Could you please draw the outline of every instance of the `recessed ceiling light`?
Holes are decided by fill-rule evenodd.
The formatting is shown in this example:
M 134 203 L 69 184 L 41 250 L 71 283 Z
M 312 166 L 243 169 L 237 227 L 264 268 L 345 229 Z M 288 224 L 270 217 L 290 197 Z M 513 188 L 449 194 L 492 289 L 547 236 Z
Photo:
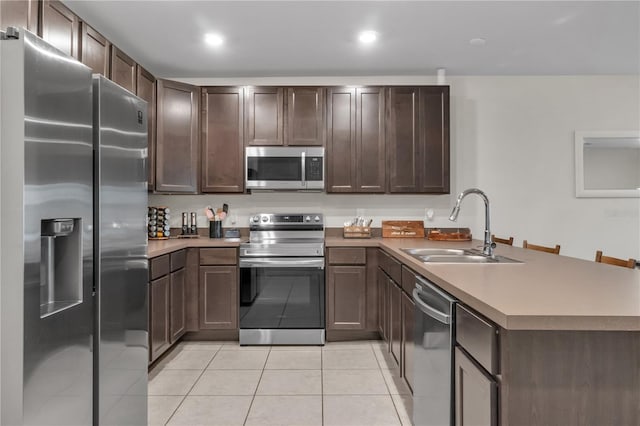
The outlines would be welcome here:
M 363 31 L 359 34 L 358 38 L 360 42 L 366 44 L 370 44 L 376 41 L 377 37 L 377 33 L 375 31 L 367 30 L 368 31 Z
M 209 33 L 205 35 L 205 42 L 210 45 L 215 47 L 220 46 L 224 43 L 224 39 L 219 34 Z
M 486 39 L 482 38 L 472 38 L 469 42 L 471 45 L 476 46 L 484 46 L 486 43 Z

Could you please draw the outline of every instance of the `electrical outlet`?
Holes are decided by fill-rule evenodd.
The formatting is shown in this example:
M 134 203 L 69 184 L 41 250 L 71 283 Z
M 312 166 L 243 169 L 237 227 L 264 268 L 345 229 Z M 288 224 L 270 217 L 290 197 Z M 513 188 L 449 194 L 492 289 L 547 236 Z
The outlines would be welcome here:
M 430 208 L 426 208 L 425 207 L 424 212 L 425 221 L 433 221 L 435 214 L 434 210 Z

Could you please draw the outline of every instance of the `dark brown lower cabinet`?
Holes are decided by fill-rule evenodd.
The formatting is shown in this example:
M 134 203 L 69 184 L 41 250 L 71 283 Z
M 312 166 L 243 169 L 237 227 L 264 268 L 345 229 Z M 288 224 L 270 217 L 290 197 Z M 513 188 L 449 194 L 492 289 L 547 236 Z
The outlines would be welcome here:
M 402 317 L 401 312 L 402 300 L 401 302 L 402 291 L 398 285 L 393 280 L 389 279 L 389 300 L 388 298 L 389 308 L 390 334 L 390 350 L 397 364 L 400 365 L 401 357 L 401 331 Z
M 456 426 L 498 426 L 498 406 L 497 402 L 498 392 L 498 385 L 495 379 L 482 368 L 469 358 L 464 351 L 456 346 L 454 363 L 455 377 L 455 418 Z
M 328 330 L 365 330 L 366 326 L 366 305 L 367 297 L 366 266 L 329 266 L 327 270 L 327 321 L 326 325 Z
M 185 288 L 185 281 L 186 273 L 184 268 L 183 268 L 171 273 L 170 277 L 171 289 L 171 315 L 170 319 L 171 329 L 171 343 L 176 342 L 185 332 L 186 319 L 185 304 L 186 299 Z
M 149 327 L 150 345 L 150 361 L 152 362 L 160 356 L 165 350 L 169 348 L 171 343 L 170 332 L 170 276 L 166 275 L 150 282 L 150 301 L 149 305 L 150 321 Z
M 233 330 L 238 328 L 238 307 L 239 303 L 238 294 L 238 270 L 237 266 L 201 266 L 199 283 L 200 287 L 199 298 L 200 296 L 200 329 L 219 330 Z
M 415 308 L 415 304 L 411 298 L 406 293 L 402 293 L 402 361 L 401 365 L 402 371 L 402 375 L 412 391 L 413 389 L 413 377 L 414 355 L 414 324 L 415 316 L 414 312 Z
M 389 340 L 389 330 L 388 321 L 389 317 L 388 310 L 388 288 L 389 280 L 386 274 L 380 269 L 378 269 L 377 283 L 378 297 L 378 330 L 382 339 L 388 342 Z

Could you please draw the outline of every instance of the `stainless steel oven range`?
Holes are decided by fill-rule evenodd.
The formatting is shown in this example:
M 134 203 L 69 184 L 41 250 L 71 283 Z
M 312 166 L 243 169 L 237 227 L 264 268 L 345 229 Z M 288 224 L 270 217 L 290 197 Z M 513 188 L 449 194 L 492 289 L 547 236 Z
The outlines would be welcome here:
M 264 345 L 293 344 L 322 345 L 325 341 L 325 295 L 324 222 L 322 213 L 295 214 L 255 214 L 250 217 L 250 241 L 240 246 L 240 310 L 240 332 L 239 337 L 241 345 Z

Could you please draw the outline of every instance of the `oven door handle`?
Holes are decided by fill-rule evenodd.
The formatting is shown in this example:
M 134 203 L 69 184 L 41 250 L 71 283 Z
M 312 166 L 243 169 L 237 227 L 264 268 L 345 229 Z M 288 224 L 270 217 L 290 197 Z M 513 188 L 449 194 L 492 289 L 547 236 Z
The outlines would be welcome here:
M 249 268 L 253 267 L 258 268 L 315 268 L 324 269 L 325 261 L 324 263 L 324 258 L 292 258 L 255 258 L 245 259 L 241 258 L 239 261 L 239 268 Z

